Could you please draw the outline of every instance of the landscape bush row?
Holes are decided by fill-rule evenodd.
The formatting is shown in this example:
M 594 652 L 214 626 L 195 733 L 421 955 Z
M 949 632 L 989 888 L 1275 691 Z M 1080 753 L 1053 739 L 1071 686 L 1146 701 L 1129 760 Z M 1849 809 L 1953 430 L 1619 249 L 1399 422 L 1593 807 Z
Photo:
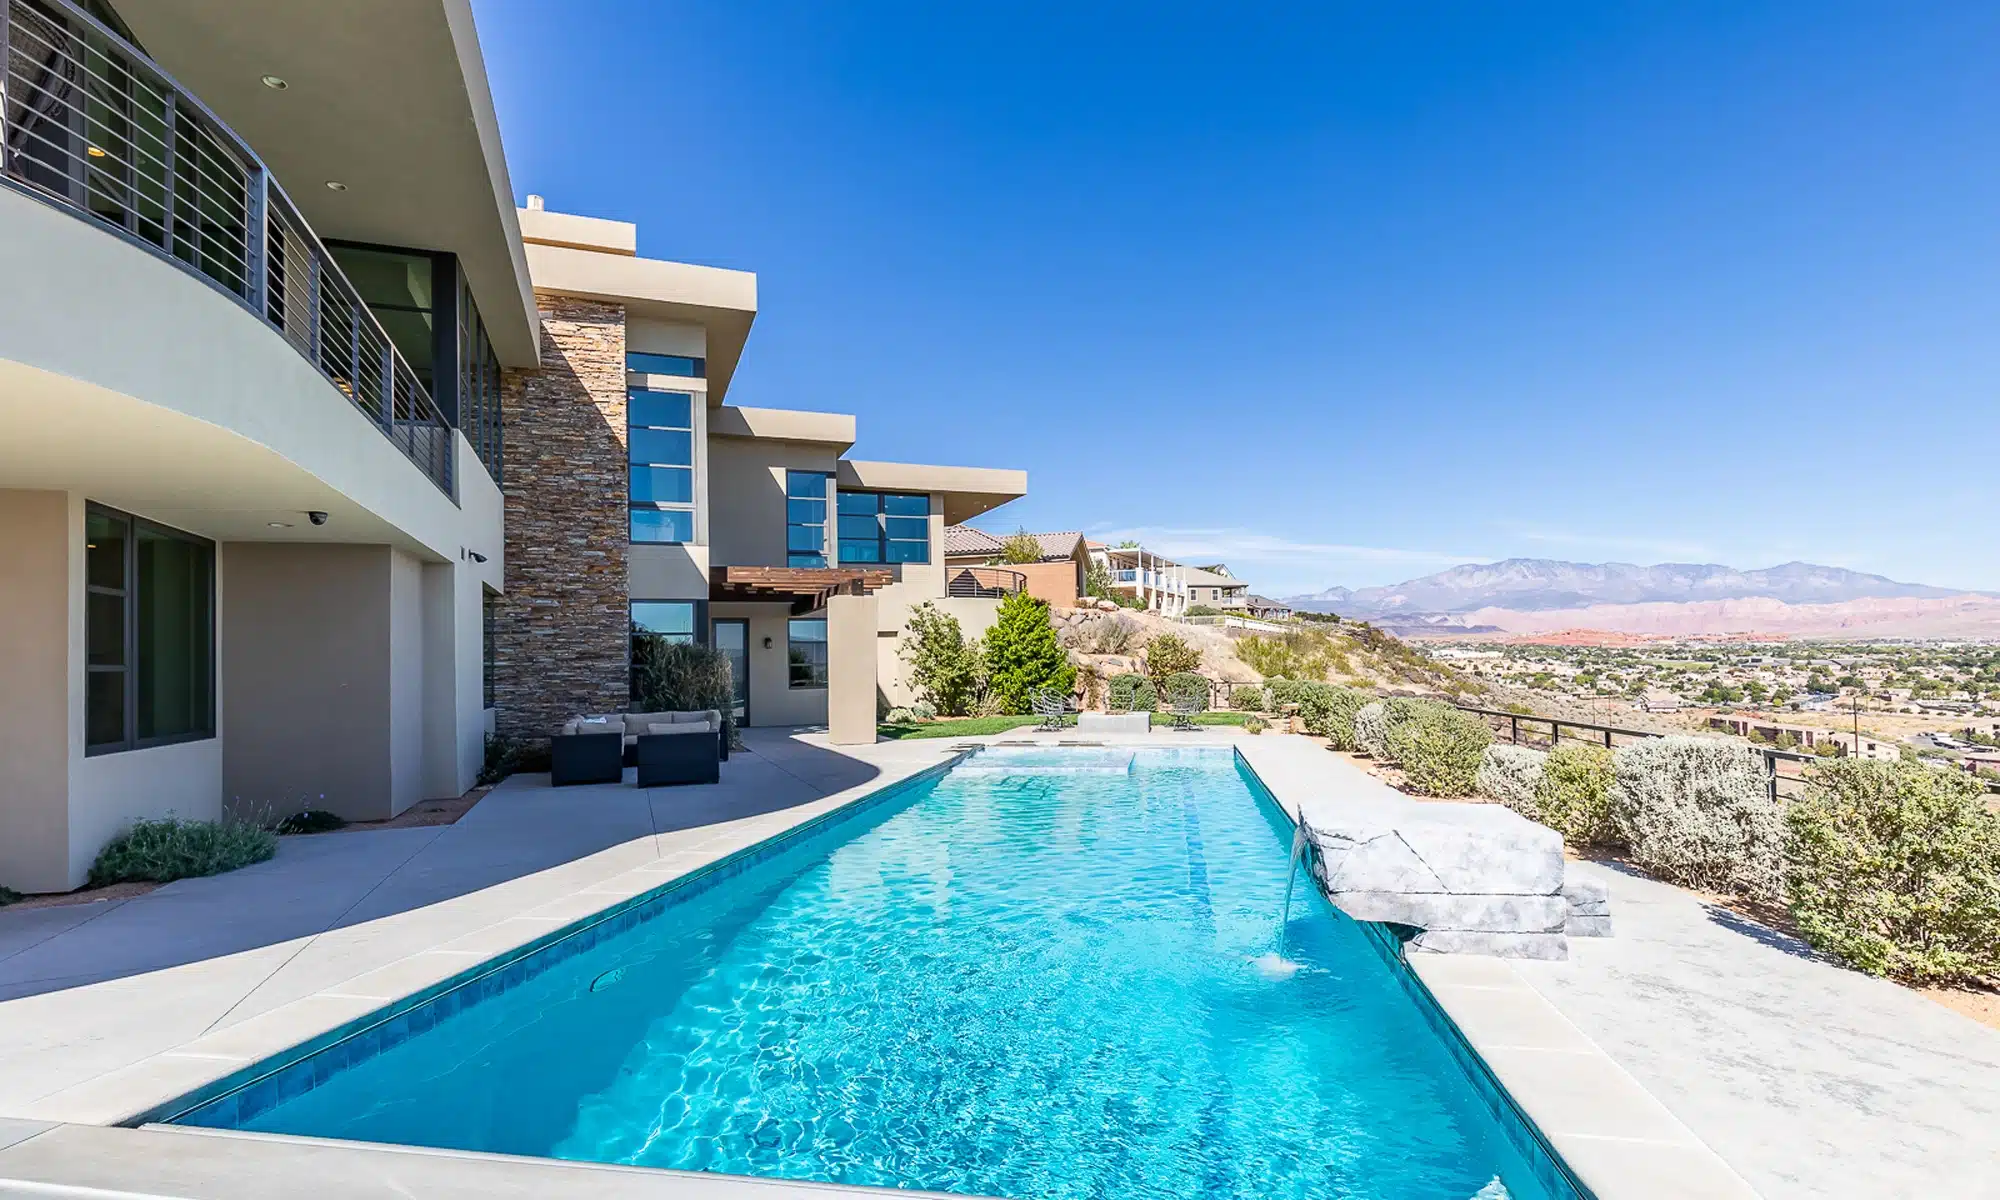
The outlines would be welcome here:
M 1762 755 L 1749 748 L 1717 738 L 1674 736 L 1633 742 L 1614 751 L 1572 744 L 1548 752 L 1503 744 L 1487 748 L 1478 772 L 1479 790 L 1582 846 L 1615 850 L 1660 879 L 1702 890 L 1733 893 L 1786 905 L 1801 936 L 1815 948 L 1862 971 L 1920 982 L 1964 982 L 2000 973 L 2000 817 L 1988 807 L 1981 782 L 1965 774 L 1910 762 L 1878 762 L 1844 758 L 1814 765 L 1798 798 L 1774 799 Z
M 1037 692 L 1051 691 L 1068 698 L 1076 685 L 1076 670 L 1050 624 L 1048 604 L 1022 592 L 1003 599 L 994 624 L 983 637 L 966 638 L 959 620 L 926 601 L 912 610 L 898 654 L 909 667 L 910 687 L 935 716 L 1028 714 Z

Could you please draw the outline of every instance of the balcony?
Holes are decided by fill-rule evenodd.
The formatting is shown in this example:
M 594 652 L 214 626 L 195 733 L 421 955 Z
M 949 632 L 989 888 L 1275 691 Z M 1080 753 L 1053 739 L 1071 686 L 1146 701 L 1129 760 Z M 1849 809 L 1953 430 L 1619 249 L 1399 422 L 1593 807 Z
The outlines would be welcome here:
M 167 261 L 224 293 L 282 337 L 448 497 L 454 495 L 452 428 L 297 208 L 247 144 L 143 54 L 67 0 L 0 0 L 0 59 L 5 100 L 0 112 L 0 183 L 72 214 Z
M 984 567 L 948 567 L 946 586 L 946 596 L 956 598 L 1005 598 L 1025 590 L 1027 577 L 1021 572 L 1002 568 Z

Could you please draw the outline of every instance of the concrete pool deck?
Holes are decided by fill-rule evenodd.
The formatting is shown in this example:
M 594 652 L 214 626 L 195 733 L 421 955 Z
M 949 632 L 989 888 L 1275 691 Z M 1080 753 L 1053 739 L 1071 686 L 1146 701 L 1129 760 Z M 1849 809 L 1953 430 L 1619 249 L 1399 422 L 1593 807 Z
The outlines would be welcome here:
M 498 954 L 951 758 L 961 740 L 905 741 L 832 751 L 820 737 L 751 730 L 750 747 L 712 788 L 547 788 L 536 776 L 510 779 L 454 826 L 288 838 L 273 863 L 124 900 L 0 914 L 0 1194 L 266 1196 L 280 1178 L 295 1195 L 628 1195 L 665 1181 L 652 1172 L 191 1130 L 103 1128 Z M 1412 955 L 1418 974 L 1522 1106 L 1603 1197 L 1980 1195 L 2000 1173 L 2000 1035 L 1910 992 L 1815 961 L 1750 922 L 1717 918 L 1677 888 L 1610 875 L 1618 936 L 1580 944 L 1563 964 Z M 1092 738 L 1107 742 L 1242 745 L 1268 784 L 1378 802 L 1382 784 L 1307 741 L 1209 728 L 1195 734 Z M 666 1185 L 688 1196 L 854 1195 L 850 1190 L 703 1176 Z M 966 742 L 1062 740 L 1020 731 Z

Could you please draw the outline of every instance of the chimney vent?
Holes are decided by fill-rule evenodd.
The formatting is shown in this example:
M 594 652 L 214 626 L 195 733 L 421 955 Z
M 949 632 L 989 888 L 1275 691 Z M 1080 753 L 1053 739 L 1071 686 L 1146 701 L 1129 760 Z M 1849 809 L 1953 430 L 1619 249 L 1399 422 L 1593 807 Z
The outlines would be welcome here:
M 544 208 L 544 197 L 534 194 L 529 194 L 526 198 L 526 208 L 530 211 L 542 211 Z

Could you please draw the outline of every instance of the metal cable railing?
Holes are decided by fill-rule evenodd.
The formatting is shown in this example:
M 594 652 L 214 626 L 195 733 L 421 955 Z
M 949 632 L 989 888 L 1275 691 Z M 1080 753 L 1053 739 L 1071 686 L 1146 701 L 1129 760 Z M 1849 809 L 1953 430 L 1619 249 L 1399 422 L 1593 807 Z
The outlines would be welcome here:
M 246 143 L 139 51 L 68 0 L 0 0 L 0 176 L 33 195 L 98 223 L 209 281 L 272 326 L 447 495 L 453 495 L 452 431 L 434 401 L 293 203 Z
M 947 597 L 972 598 L 1002 598 L 1019 593 L 1027 587 L 1025 573 L 1002 568 L 980 567 L 947 567 Z

